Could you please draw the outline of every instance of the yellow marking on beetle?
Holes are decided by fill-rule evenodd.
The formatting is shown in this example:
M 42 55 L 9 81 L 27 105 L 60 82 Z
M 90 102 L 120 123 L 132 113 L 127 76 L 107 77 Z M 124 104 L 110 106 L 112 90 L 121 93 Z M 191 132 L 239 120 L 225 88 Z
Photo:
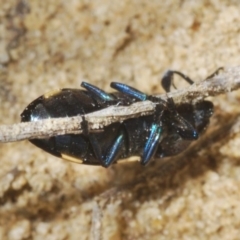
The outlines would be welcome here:
M 81 164 L 83 163 L 83 160 L 64 154 L 61 154 L 61 157 L 65 160 L 76 163 Z
M 51 91 L 50 91 L 44 94 L 43 97 L 47 99 L 47 98 L 52 97 L 55 95 L 56 95 L 61 92 L 61 89 L 56 89 Z
M 116 162 L 118 163 L 124 163 L 133 162 L 140 161 L 140 157 L 138 156 L 132 156 L 132 157 L 125 159 L 121 159 Z

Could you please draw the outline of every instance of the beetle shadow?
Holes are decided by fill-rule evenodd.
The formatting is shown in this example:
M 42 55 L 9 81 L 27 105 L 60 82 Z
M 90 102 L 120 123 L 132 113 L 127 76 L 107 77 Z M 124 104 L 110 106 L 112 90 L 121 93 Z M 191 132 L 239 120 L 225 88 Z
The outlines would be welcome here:
M 134 216 L 137 212 L 136 201 L 143 203 L 150 200 L 162 199 L 164 203 L 161 207 L 166 208 L 176 196 L 180 195 L 182 190 L 187 182 L 204 175 L 207 171 L 211 170 L 217 172 L 222 163 L 221 156 L 219 152 L 219 147 L 231 138 L 231 127 L 235 124 L 239 114 L 228 116 L 227 117 L 219 116 L 214 117 L 217 122 L 216 127 L 210 126 L 209 130 L 197 141 L 190 146 L 186 151 L 174 157 L 161 159 L 154 161 L 146 167 L 141 166 L 138 162 L 132 162 L 113 165 L 109 170 L 114 177 L 111 184 L 107 184 L 102 188 L 89 195 L 84 196 L 84 192 L 80 192 L 73 188 L 67 195 L 61 195 L 61 186 L 58 186 L 58 183 L 54 184 L 54 189 L 44 196 L 38 197 L 41 202 L 41 208 L 38 204 L 30 204 L 28 208 L 17 208 L 10 213 L 16 216 L 28 219 L 32 221 L 49 221 L 72 218 L 64 211 L 59 211 L 59 209 L 63 209 L 67 206 L 76 206 L 88 201 L 97 201 L 97 199 L 106 203 L 99 209 L 103 213 L 108 204 L 113 200 L 121 200 L 120 210 L 130 209 Z M 9 197 L 16 198 L 25 191 L 31 191 L 30 186 L 26 185 L 21 191 L 8 193 Z M 126 220 L 120 219 L 123 233 L 127 224 Z M 240 164 L 240 161 L 235 161 L 234 164 Z M 88 222 L 85 224 L 89 226 Z
M 131 192 L 131 199 L 128 201 L 124 201 L 125 208 L 128 205 L 134 204 L 134 200 L 142 201 L 160 199 L 158 198 L 166 195 L 168 191 L 175 191 L 183 188 L 187 181 L 200 177 L 209 171 L 218 172 L 223 160 L 222 154 L 219 152 L 219 148 L 230 140 L 233 136 L 231 130 L 240 114 L 236 114 L 229 116 L 219 114 L 219 116 L 215 116 L 213 121 L 218 123 L 213 125 L 209 126 L 209 130 L 201 136 L 199 140 L 195 142 L 186 150 L 182 153 L 176 156 L 157 160 L 153 162 L 146 167 L 142 167 L 139 163 L 132 163 L 113 166 L 115 173 L 115 179 L 117 179 L 114 184 L 119 190 Z M 240 164 L 240 161 L 236 159 L 233 164 Z
M 101 194 L 105 199 L 106 204 L 102 207 L 99 205 L 100 213 L 104 215 L 105 210 L 113 198 L 121 201 L 120 212 L 130 211 L 132 219 L 138 219 L 139 208 L 143 204 L 156 200 L 156 203 L 162 210 L 167 209 L 176 198 L 183 195 L 184 187 L 187 183 L 187 182 L 203 176 L 209 171 L 218 172 L 223 162 L 223 157 L 218 148 L 229 141 L 233 136 L 231 131 L 239 116 L 239 114 L 235 114 L 227 117 L 219 116 L 215 116 L 215 120 L 218 124 L 213 123 L 208 130 L 199 140 L 194 143 L 184 152 L 174 157 L 159 159 L 153 162 L 147 167 L 143 167 L 137 162 L 116 165 L 112 167 L 115 174 L 115 180 L 113 184 L 115 191 L 111 194 Z M 129 227 L 129 223 L 127 217 L 119 217 L 119 225 L 120 231 L 123 235 Z M 238 159 L 238 164 L 240 164 Z

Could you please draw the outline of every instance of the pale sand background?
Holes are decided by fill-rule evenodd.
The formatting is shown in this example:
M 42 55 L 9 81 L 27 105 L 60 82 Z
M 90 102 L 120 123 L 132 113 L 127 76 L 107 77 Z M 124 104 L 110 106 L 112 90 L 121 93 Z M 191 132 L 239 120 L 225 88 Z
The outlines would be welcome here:
M 215 126 L 214 138 L 199 145 L 200 150 L 195 154 L 187 155 L 166 161 L 163 166 L 159 160 L 144 168 L 135 163 L 116 165 L 108 169 L 78 165 L 55 158 L 35 147 L 26 141 L 0 145 L 0 239 L 52 239 L 89 239 L 91 233 L 97 239 L 101 235 L 103 239 L 192 239 L 222 239 L 227 240 L 240 239 L 240 134 L 230 139 L 227 131 L 223 126 L 239 112 L 239 92 L 214 98 L 215 114 L 211 122 L 210 130 Z M 234 66 L 240 64 L 240 4 L 239 0 L 225 1 L 216 0 L 208 1 L 180 1 L 140 0 L 126 1 L 108 0 L 28 1 L 0 0 L 0 124 L 7 124 L 19 122 L 19 115 L 28 103 L 45 92 L 56 88 L 69 87 L 77 88 L 83 79 L 108 91 L 110 81 L 120 81 L 131 85 L 147 93 L 157 93 L 162 91 L 159 82 L 161 75 L 169 68 L 183 71 L 196 80 L 201 80 L 220 66 Z M 102 230 L 97 232 L 98 220 L 102 221 Z M 96 199 L 102 193 L 106 194 L 100 198 L 97 206 Z M 96 224 L 91 227 L 92 218 L 96 220 Z M 92 215 L 93 207 L 96 214 Z M 112 192 L 105 192 L 112 188 Z

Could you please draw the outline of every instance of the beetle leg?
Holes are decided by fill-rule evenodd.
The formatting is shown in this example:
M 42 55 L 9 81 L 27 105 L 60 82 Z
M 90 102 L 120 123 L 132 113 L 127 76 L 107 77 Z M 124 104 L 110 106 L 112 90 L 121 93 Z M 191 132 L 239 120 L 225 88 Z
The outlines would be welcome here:
M 103 166 L 106 167 L 110 166 L 110 164 L 111 164 L 116 160 L 117 160 L 118 155 L 122 147 L 124 140 L 124 134 L 122 133 L 118 135 L 110 149 L 108 151 L 103 162 Z
M 102 166 L 107 168 L 108 167 L 116 160 L 121 149 L 124 141 L 124 133 L 121 131 L 120 133 L 114 141 L 113 143 L 107 151 L 104 157 L 102 150 L 98 141 L 94 134 L 89 133 L 88 136 L 88 138 L 92 147 L 93 150 L 96 157 L 101 163 Z
M 220 71 L 224 69 L 224 67 L 219 67 L 219 68 L 206 78 L 205 80 L 209 79 L 215 76 L 216 75 L 218 75 Z
M 81 85 L 84 88 L 93 95 L 91 96 L 93 97 L 98 101 L 102 101 L 107 102 L 115 100 L 115 97 L 113 95 L 109 94 L 97 87 L 93 85 L 86 82 L 82 82 Z
M 147 99 L 147 95 L 140 91 L 136 89 L 125 84 L 120 83 L 116 82 L 112 82 L 110 85 L 112 88 L 117 90 L 118 91 L 128 95 L 131 97 L 135 98 L 141 101 L 145 101 Z
M 150 134 L 146 143 L 144 147 L 142 159 L 141 157 L 141 163 L 142 165 L 146 165 L 148 163 L 155 153 L 158 147 L 160 139 L 161 139 L 162 127 L 158 124 L 154 123 L 153 125 L 152 123 Z
M 173 82 L 173 74 L 176 74 L 180 76 L 190 84 L 190 85 L 194 83 L 194 81 L 190 78 L 184 74 L 178 71 L 175 71 L 169 70 L 165 72 L 161 81 L 162 86 L 166 92 L 170 92 L 170 89 L 171 85 L 175 88 L 176 88 Z M 219 67 L 215 72 L 208 76 L 205 80 L 209 79 L 215 76 L 216 75 L 218 75 L 220 71 L 224 69 L 223 67 Z
M 188 140 L 194 140 L 198 139 L 198 133 L 190 123 L 177 113 L 176 112 L 177 116 L 175 116 L 174 125 L 177 130 L 178 133 L 183 139 Z
M 198 133 L 189 121 L 188 121 L 177 112 L 174 102 L 172 98 L 168 98 L 168 104 L 169 108 L 168 109 L 172 114 L 172 116 L 173 124 L 172 124 L 177 131 L 180 136 L 184 139 L 189 140 L 194 140 L 198 139 Z
M 171 91 L 170 90 L 171 85 L 175 87 L 173 88 L 176 88 L 173 82 L 173 75 L 176 74 L 180 76 L 190 84 L 193 84 L 194 82 L 194 81 L 184 74 L 178 71 L 175 71 L 169 70 L 167 71 L 166 71 L 162 78 L 161 83 L 163 88 L 167 93 Z
M 119 151 L 120 151 L 123 143 L 124 132 L 122 130 L 108 150 L 105 157 L 104 154 L 103 156 L 102 150 L 98 141 L 95 135 L 95 134 L 89 132 L 88 123 L 88 122 L 83 115 L 83 120 L 81 124 L 82 129 L 85 136 L 88 137 L 89 141 L 91 145 L 96 158 L 100 160 L 102 166 L 104 167 L 108 167 L 117 159 Z

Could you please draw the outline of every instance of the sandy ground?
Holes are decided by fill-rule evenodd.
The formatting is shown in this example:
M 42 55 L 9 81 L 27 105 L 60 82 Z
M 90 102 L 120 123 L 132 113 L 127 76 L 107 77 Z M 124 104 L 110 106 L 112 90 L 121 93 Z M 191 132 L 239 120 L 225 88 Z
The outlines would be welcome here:
M 234 92 L 214 98 L 215 113 L 205 138 L 199 140 L 191 151 L 175 158 L 155 162 L 144 168 L 137 163 L 119 164 L 107 169 L 70 163 L 54 157 L 35 147 L 26 141 L 8 144 L 0 144 L 0 239 L 18 240 L 23 239 L 51 240 L 80 239 L 122 239 L 131 240 L 153 239 L 175 240 L 221 239 L 228 240 L 240 239 L 240 134 L 229 135 L 230 121 L 239 115 L 240 92 Z M 163 91 L 159 84 L 161 76 L 166 69 L 175 69 L 186 73 L 197 81 L 204 78 L 220 66 L 234 66 L 240 64 L 240 6 L 238 1 L 207 0 L 203 1 L 118 0 L 108 0 L 28 1 L 0 0 L 0 124 L 19 123 L 21 111 L 35 98 L 52 89 L 67 87 L 78 88 L 81 81 L 88 81 L 108 91 L 110 81 L 118 81 L 129 84 L 145 92 L 153 94 Z

